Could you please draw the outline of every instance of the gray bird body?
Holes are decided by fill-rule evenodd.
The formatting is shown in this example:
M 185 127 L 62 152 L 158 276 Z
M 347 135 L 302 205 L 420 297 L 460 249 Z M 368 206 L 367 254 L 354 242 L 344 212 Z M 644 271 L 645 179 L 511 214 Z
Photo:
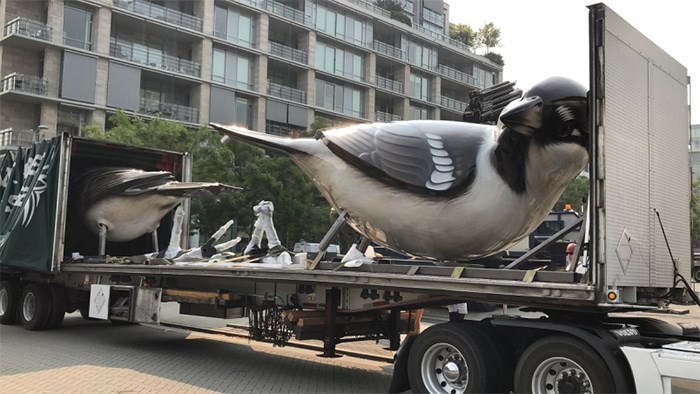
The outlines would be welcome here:
M 390 123 L 363 124 L 323 132 L 315 139 L 286 139 L 230 126 L 212 125 L 226 135 L 287 153 L 313 181 L 335 209 L 347 212 L 349 225 L 378 244 L 404 253 L 444 260 L 468 260 L 492 255 L 509 247 L 534 230 L 550 211 L 567 185 L 585 166 L 588 160 L 587 150 L 581 140 L 588 135 L 574 127 L 560 141 L 558 136 L 537 141 L 532 135 L 555 124 L 559 133 L 559 120 L 542 120 L 543 101 L 529 100 L 512 105 L 507 128 L 448 121 L 406 121 Z M 528 111 L 537 111 L 541 115 L 534 116 Z
M 200 191 L 209 191 L 215 193 L 239 189 L 218 183 L 202 182 L 177 182 L 169 171 L 145 171 L 131 168 L 109 167 L 98 167 L 80 174 L 76 180 L 74 188 L 78 199 L 77 205 L 82 212 L 83 220 L 88 229 L 98 235 L 100 224 L 107 227 L 107 240 L 114 242 L 126 242 L 156 230 L 164 216 L 189 196 Z

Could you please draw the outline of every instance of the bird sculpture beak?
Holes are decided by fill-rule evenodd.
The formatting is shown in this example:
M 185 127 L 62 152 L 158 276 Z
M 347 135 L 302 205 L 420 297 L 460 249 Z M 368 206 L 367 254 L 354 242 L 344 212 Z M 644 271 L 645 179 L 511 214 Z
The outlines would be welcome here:
M 516 102 L 504 109 L 500 116 L 502 123 L 511 129 L 519 133 L 529 136 L 542 127 L 543 119 L 542 111 L 543 107 L 542 99 L 537 96 L 524 98 Z

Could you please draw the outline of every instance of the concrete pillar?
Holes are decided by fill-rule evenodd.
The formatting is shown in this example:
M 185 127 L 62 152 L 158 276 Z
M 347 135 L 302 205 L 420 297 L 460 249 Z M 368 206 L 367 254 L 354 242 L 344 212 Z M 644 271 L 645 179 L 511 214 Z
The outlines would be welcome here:
M 307 64 L 313 67 L 315 63 L 316 33 L 312 31 L 310 32 L 300 33 L 299 39 L 298 48 L 303 51 L 307 53 Z
M 262 55 L 257 58 L 256 62 L 254 82 L 254 90 L 258 92 L 266 94 L 267 92 L 267 78 L 268 62 L 268 58 L 266 55 Z
M 90 119 L 88 119 L 88 124 L 97 124 L 104 128 L 106 123 L 107 115 L 106 111 L 105 110 L 97 109 L 92 112 L 90 116 Z
M 369 88 L 366 93 L 365 112 L 364 117 L 371 121 L 375 121 L 376 96 L 376 92 L 374 88 Z
M 376 56 L 374 53 L 370 53 L 366 58 L 365 67 L 365 75 L 368 76 L 367 83 L 372 85 L 376 85 L 376 77 L 377 73 L 376 66 Z
M 255 28 L 255 47 L 259 49 L 262 53 L 267 53 L 268 49 L 269 25 L 269 16 L 266 14 L 260 14 L 257 24 Z
M 107 84 L 109 72 L 109 63 L 106 59 L 98 58 L 97 63 L 96 77 L 95 96 L 94 101 L 96 105 L 102 106 L 106 106 L 107 96 Z
M 210 102 L 210 98 L 211 86 L 207 83 L 202 83 L 192 89 L 190 100 L 192 106 L 198 109 L 199 113 L 199 123 L 206 126 L 209 122 Z
M 41 105 L 41 111 L 39 124 L 48 126 L 48 129 L 43 132 L 43 138 L 50 138 L 56 136 L 57 132 L 56 127 L 58 119 L 58 104 L 54 102 L 43 102 Z M 39 125 L 35 125 L 35 127 Z
M 202 19 L 203 33 L 208 34 L 212 33 L 214 29 L 214 25 L 215 1 L 194 1 L 194 15 Z
M 408 98 L 400 98 L 396 101 L 394 109 L 396 111 L 396 115 L 397 115 L 401 116 L 402 120 L 408 120 L 409 118 L 409 112 L 410 102 Z
M 44 52 L 44 62 L 43 77 L 47 79 L 48 83 L 47 95 L 51 97 L 57 97 L 60 83 L 61 59 L 62 49 L 53 47 L 47 47 Z
M 112 13 L 111 9 L 106 7 L 101 7 L 96 10 L 93 20 L 94 21 L 93 36 L 93 51 L 101 54 L 109 55 L 110 45 L 111 25 Z
M 431 101 L 437 105 L 437 108 L 434 109 L 432 119 L 440 119 L 441 113 L 441 109 L 440 105 L 441 101 L 441 78 L 438 76 L 433 78 L 431 90 Z
M 52 37 L 51 42 L 55 44 L 62 45 L 63 38 L 62 35 L 63 30 L 64 10 L 64 0 L 49 0 L 48 5 L 47 15 L 47 19 L 46 24 L 52 28 Z
M 315 105 L 315 92 L 316 94 L 315 85 L 315 70 L 309 68 L 308 70 L 299 74 L 297 81 L 297 88 L 306 92 L 306 104 L 311 106 Z
M 213 53 L 213 44 L 212 40 L 208 38 L 205 38 L 194 43 L 192 49 L 192 61 L 198 63 L 200 66 L 200 76 L 203 80 L 207 81 L 211 80 L 212 75 Z
M 266 112 L 266 99 L 263 97 L 259 97 L 255 102 L 252 109 L 252 124 L 253 130 L 261 132 L 265 132 Z

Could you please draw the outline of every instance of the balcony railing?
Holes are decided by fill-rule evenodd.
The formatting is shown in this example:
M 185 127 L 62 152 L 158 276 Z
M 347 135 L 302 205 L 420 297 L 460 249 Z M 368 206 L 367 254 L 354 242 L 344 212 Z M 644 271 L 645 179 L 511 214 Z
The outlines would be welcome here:
M 251 1 L 255 7 L 267 10 L 277 15 L 296 22 L 307 25 L 315 25 L 311 15 L 307 15 L 302 11 L 272 0 L 258 0 L 256 1 Z
M 267 93 L 273 96 L 294 101 L 301 103 L 306 103 L 306 92 L 302 90 L 297 89 L 274 83 L 270 81 L 268 81 Z
M 477 86 L 477 79 L 473 76 L 441 64 L 438 63 L 437 72 L 443 76 L 472 85 L 473 86 Z
M 201 68 L 199 64 L 185 59 L 165 54 L 159 51 L 153 51 L 146 49 L 115 43 L 110 43 L 110 55 L 116 57 L 135 62 L 159 69 L 197 77 L 201 76 Z
M 399 93 L 403 93 L 403 83 L 387 78 L 378 76 L 376 78 L 376 86 L 382 88 L 387 89 Z
M 375 114 L 375 120 L 381 122 L 387 122 L 398 121 L 402 120 L 401 116 L 394 114 L 380 111 L 376 111 Z
M 368 9 L 373 11 L 378 14 L 382 15 L 388 18 L 391 18 L 391 14 L 392 13 L 387 10 L 377 6 L 373 1 L 359 0 L 350 0 L 350 2 L 354 3 Z
M 0 130 L 0 151 L 14 150 L 19 147 L 27 147 L 39 140 L 40 134 L 33 131 L 17 130 L 9 129 Z
M 373 43 L 373 49 L 381 53 L 388 55 L 388 56 L 402 60 L 407 60 L 408 58 L 407 53 L 400 48 L 390 45 L 380 41 L 375 40 Z
M 467 103 L 454 99 L 445 96 L 441 96 L 440 106 L 452 110 L 459 113 L 463 113 L 467 107 Z
M 305 64 L 307 63 L 307 53 L 301 50 L 296 49 L 273 41 L 269 41 L 268 51 L 271 54 L 282 57 L 286 59 Z
M 4 36 L 8 36 L 13 34 L 17 34 L 29 37 L 31 37 L 47 41 L 50 41 L 52 37 L 52 28 L 41 22 L 26 18 L 18 17 L 5 24 Z
M 159 5 L 143 0 L 112 0 L 115 7 L 133 12 L 138 14 L 157 19 L 186 28 L 202 32 L 202 19 L 198 17 Z
M 198 123 L 199 119 L 199 112 L 197 109 L 176 104 L 162 102 L 155 100 L 150 100 L 142 98 L 140 100 L 139 112 L 151 115 L 179 121 L 194 123 Z
M 13 73 L 6 76 L 2 79 L 2 92 L 15 91 L 24 92 L 43 96 L 47 95 L 48 87 L 48 83 L 47 79 L 36 76 L 32 76 L 15 73 Z
M 298 137 L 302 132 L 299 128 L 295 128 L 288 125 L 274 122 L 267 121 L 265 129 L 266 133 L 275 135 L 284 136 L 294 136 Z

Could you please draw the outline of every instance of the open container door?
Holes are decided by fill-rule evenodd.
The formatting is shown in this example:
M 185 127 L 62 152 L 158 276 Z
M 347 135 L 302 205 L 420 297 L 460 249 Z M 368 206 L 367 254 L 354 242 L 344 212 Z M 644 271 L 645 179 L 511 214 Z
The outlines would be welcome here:
M 656 305 L 656 301 L 666 297 L 667 289 L 675 287 L 673 264 L 656 214 L 658 210 L 680 273 L 685 276 L 690 273 L 691 258 L 689 209 L 691 196 L 688 148 L 689 136 L 688 80 L 686 68 L 662 50 L 604 4 L 589 5 L 591 99 L 590 103 L 592 139 L 591 167 L 593 216 L 592 225 L 595 231 L 592 241 L 593 258 L 599 299 L 603 303 L 613 302 L 631 305 Z M 612 290 L 620 294 L 615 301 L 608 299 L 607 293 Z

